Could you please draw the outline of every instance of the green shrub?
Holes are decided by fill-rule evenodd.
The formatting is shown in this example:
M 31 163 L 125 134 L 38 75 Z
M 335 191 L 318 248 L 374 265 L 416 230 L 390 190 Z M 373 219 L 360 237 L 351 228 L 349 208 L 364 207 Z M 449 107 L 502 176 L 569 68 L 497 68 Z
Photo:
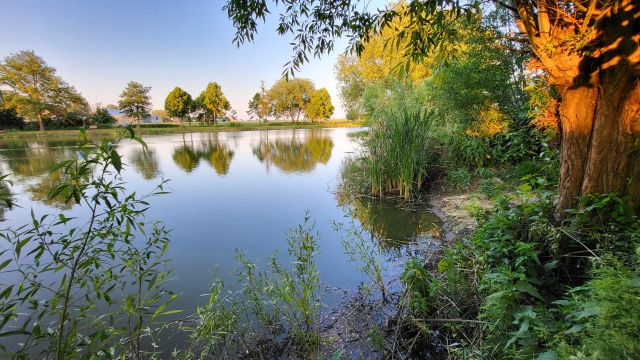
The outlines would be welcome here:
M 448 184 L 452 186 L 455 190 L 462 190 L 466 189 L 470 187 L 472 183 L 472 178 L 471 174 L 467 169 L 463 168 L 458 169 L 454 170 L 448 172 L 446 177 Z
M 485 164 L 489 163 L 490 158 L 491 160 L 489 145 L 483 138 L 467 136 L 462 134 L 460 135 L 451 135 L 447 137 L 446 146 L 447 162 L 452 166 L 461 167 L 461 166 L 474 168 L 477 167 L 481 167 Z
M 482 342 L 467 348 L 464 353 L 479 353 L 486 357 L 520 358 L 525 357 L 618 359 L 637 358 L 640 354 L 637 336 L 640 330 L 640 222 L 624 198 L 612 194 L 583 197 L 578 208 L 567 212 L 565 221 L 558 225 L 554 218 L 556 196 L 553 192 L 541 190 L 533 192 L 531 185 L 525 184 L 515 198 L 498 197 L 495 209 L 485 211 L 479 215 L 477 230 L 468 238 L 459 241 L 447 251 L 437 267 L 442 274 L 439 289 L 460 308 L 474 304 L 469 299 L 471 292 L 464 294 L 451 291 L 466 278 L 467 284 L 478 282 L 477 319 L 485 322 Z M 454 313 L 446 313 L 446 317 L 459 316 Z M 467 340 L 454 339 L 471 346 Z M 466 315 L 474 313 L 472 309 L 467 309 Z
M 480 180 L 478 183 L 478 189 L 481 193 L 490 198 L 495 196 L 500 193 L 501 188 L 498 184 L 491 179 L 487 179 L 485 178 Z
M 283 264 L 278 261 L 275 254 L 269 257 L 269 262 L 266 268 L 260 269 L 258 265 L 248 260 L 242 252 L 238 251 L 237 258 L 239 265 L 237 273 L 240 288 L 238 292 L 228 292 L 218 279 L 212 287 L 208 305 L 199 308 L 195 323 L 182 329 L 191 333 L 190 345 L 186 351 L 175 355 L 183 359 L 232 357 L 245 354 L 252 358 L 280 358 L 284 356 L 302 358 L 314 358 L 320 345 L 319 316 L 321 293 L 321 282 L 320 275 L 316 268 L 315 260 L 318 250 L 317 234 L 307 215 L 303 224 L 288 231 L 288 253 L 291 259 L 291 263 Z
M 116 146 L 124 137 L 146 144 L 128 127 L 114 144 L 106 140 L 100 143 L 90 143 L 84 130 L 74 158 L 62 162 L 55 167 L 61 174 L 59 182 L 49 195 L 49 199 L 60 198 L 64 202 L 74 202 L 78 207 L 77 218 L 68 217 L 64 212 L 39 216 L 32 211 L 29 223 L 17 228 L 4 230 L 0 235 L 0 270 L 13 272 L 14 282 L 0 284 L 0 338 L 8 340 L 0 344 L 0 351 L 14 352 L 13 358 L 39 357 L 62 359 L 100 357 L 146 357 L 146 351 L 141 345 L 142 336 L 149 336 L 152 343 L 154 333 L 151 329 L 160 316 L 174 313 L 166 307 L 177 297 L 165 287 L 170 278 L 164 257 L 169 244 L 168 231 L 161 222 L 147 220 L 145 216 L 149 208 L 149 197 L 164 194 L 163 182 L 147 196 L 127 192 L 121 173 L 123 165 Z M 5 344 L 16 344 L 16 348 L 6 349 Z

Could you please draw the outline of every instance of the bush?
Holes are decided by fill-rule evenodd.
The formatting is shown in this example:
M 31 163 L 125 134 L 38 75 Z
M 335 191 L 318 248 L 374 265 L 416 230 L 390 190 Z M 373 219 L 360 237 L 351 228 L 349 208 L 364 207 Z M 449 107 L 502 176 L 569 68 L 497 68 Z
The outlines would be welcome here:
M 106 108 L 97 107 L 96 110 L 89 118 L 90 123 L 99 127 L 104 126 L 114 125 L 118 121 L 114 117 L 110 115 Z
M 472 168 L 481 167 L 486 164 L 489 164 L 491 158 L 489 145 L 483 138 L 464 135 L 448 135 L 446 142 L 446 159 L 448 167 L 459 167 L 463 166 Z
M 524 185 L 516 198 L 499 198 L 495 209 L 479 213 L 479 226 L 472 236 L 461 240 L 446 252 L 438 267 L 442 274 L 439 289 L 460 308 L 473 304 L 468 298 L 470 294 L 450 291 L 461 283 L 478 283 L 477 306 L 477 320 L 485 322 L 482 342 L 473 344 L 453 333 L 448 335 L 467 345 L 467 352 L 474 352 L 490 358 L 501 357 L 519 358 L 524 357 L 620 359 L 640 357 L 637 335 L 640 330 L 640 221 L 624 199 L 614 195 L 589 196 L 582 199 L 579 208 L 567 212 L 565 221 L 559 225 L 554 221 L 555 197 L 553 192 L 542 191 L 532 192 L 530 185 Z M 451 319 L 459 314 L 444 314 Z
M 21 227 L 5 230 L 1 233 L 0 270 L 15 274 L 13 282 L 0 284 L 0 337 L 8 341 L 0 344 L 0 350 L 17 358 L 44 357 L 48 358 L 129 357 L 142 358 L 145 351 L 140 347 L 143 334 L 152 335 L 150 328 L 159 316 L 169 313 L 166 308 L 176 297 L 164 288 L 169 277 L 164 256 L 169 244 L 168 231 L 161 222 L 146 220 L 149 197 L 165 193 L 161 184 L 146 197 L 128 192 L 120 174 L 123 164 L 116 149 L 119 141 L 125 136 L 142 142 L 130 128 L 115 142 L 90 143 L 85 132 L 76 156 L 57 165 L 61 180 L 48 196 L 77 204 L 78 209 L 74 214 L 86 215 L 71 219 L 63 213 L 38 216 L 32 211 L 29 223 Z
M 470 172 L 464 168 L 453 170 L 448 172 L 446 177 L 448 184 L 452 186 L 455 190 L 462 190 L 466 189 L 470 187 L 472 183 L 472 178 Z
M 0 130 L 15 129 L 22 129 L 25 127 L 25 123 L 23 119 L 17 115 L 15 109 L 8 109 L 0 108 Z

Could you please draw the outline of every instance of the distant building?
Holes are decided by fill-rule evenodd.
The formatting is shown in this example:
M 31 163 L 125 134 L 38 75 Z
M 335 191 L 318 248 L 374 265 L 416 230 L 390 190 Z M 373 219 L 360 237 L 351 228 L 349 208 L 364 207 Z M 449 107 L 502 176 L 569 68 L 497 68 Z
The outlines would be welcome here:
M 114 117 L 119 125 L 124 125 L 131 124 L 135 123 L 135 119 L 131 118 L 126 115 L 119 109 L 108 108 L 107 110 L 110 115 Z M 141 119 L 140 124 L 157 124 L 162 123 L 162 117 L 156 114 L 150 114 L 147 118 Z

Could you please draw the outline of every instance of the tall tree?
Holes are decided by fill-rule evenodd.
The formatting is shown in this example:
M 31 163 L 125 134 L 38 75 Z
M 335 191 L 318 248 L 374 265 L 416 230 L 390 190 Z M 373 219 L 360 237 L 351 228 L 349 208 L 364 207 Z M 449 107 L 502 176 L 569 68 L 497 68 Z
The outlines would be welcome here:
M 310 97 L 314 90 L 314 85 L 310 80 L 298 78 L 289 79 L 283 78 L 276 82 L 270 89 L 268 93 L 268 97 L 273 104 L 274 112 L 276 116 L 288 116 L 291 121 L 297 122 L 303 112 L 306 105 L 309 101 Z
M 310 99 L 308 103 L 305 107 L 305 113 L 306 117 L 312 121 L 323 120 L 329 119 L 331 115 L 333 115 L 335 108 L 331 102 L 331 97 L 329 93 L 326 88 L 322 88 L 317 90 L 311 94 Z
M 89 118 L 90 122 L 94 125 L 113 125 L 117 122 L 115 118 L 110 114 L 106 108 L 97 105 L 95 112 Z
M 40 57 L 32 51 L 22 51 L 7 56 L 0 65 L 0 86 L 6 89 L 3 96 L 9 107 L 14 108 L 20 116 L 29 119 L 37 119 L 40 130 L 44 130 L 44 117 L 63 117 L 72 112 L 81 113 L 88 113 L 88 103 L 75 89 L 56 75 L 56 69 L 50 66 Z
M 215 124 L 218 119 L 225 111 L 230 109 L 230 104 L 223 93 L 220 85 L 215 82 L 210 82 L 205 89 L 200 95 L 197 100 L 200 108 L 205 114 L 205 118 L 210 125 L 211 118 Z
M 177 117 L 183 120 L 187 118 L 190 124 L 190 121 L 189 115 L 192 109 L 192 99 L 191 95 L 179 87 L 175 87 L 166 97 L 164 107 L 169 117 Z
M 248 109 L 247 113 L 250 117 L 252 119 L 256 117 L 260 120 L 262 120 L 258 114 L 259 112 L 259 105 L 262 100 L 261 96 L 259 92 L 258 92 L 254 94 L 254 95 L 250 100 L 248 104 Z
M 139 83 L 131 81 L 123 91 L 120 96 L 118 106 L 121 111 L 129 117 L 135 120 L 138 125 L 140 124 L 141 120 L 149 116 L 151 107 L 151 98 L 149 94 L 151 87 L 146 87 Z
M 640 154 L 635 144 L 640 133 L 640 26 L 640 5 L 637 0 L 511 0 L 505 1 L 493 0 L 494 4 L 509 9 L 520 32 L 506 35 L 509 41 L 502 42 L 502 47 L 524 42 L 535 59 L 534 64 L 548 75 L 549 82 L 556 90 L 560 98 L 558 110 L 562 135 L 562 143 L 558 211 L 575 206 L 578 197 L 585 194 L 614 192 L 629 196 L 635 205 L 640 204 Z M 450 33 L 451 26 L 460 15 L 475 16 L 480 11 L 476 2 L 467 3 L 454 0 L 410 0 L 404 9 L 387 8 L 376 12 L 362 11 L 362 0 L 349 0 L 329 3 L 319 0 L 292 0 L 283 8 L 275 8 L 278 1 L 260 1 L 228 0 L 225 7 L 237 30 L 234 41 L 238 44 L 253 40 L 259 22 L 273 11 L 281 10 L 278 28 L 280 34 L 295 34 L 292 59 L 287 70 L 292 73 L 312 55 L 319 56 L 333 50 L 336 37 L 349 37 L 352 50 L 360 54 L 371 35 L 388 29 L 397 18 L 406 18 L 409 25 L 400 27 L 390 44 L 397 47 L 408 61 L 420 64 Z
M 269 98 L 268 92 L 265 86 L 264 81 L 261 81 L 259 92 L 255 93 L 249 103 L 249 109 L 248 114 L 251 116 L 256 116 L 259 120 L 263 121 L 267 119 L 273 112 L 273 108 L 272 103 Z

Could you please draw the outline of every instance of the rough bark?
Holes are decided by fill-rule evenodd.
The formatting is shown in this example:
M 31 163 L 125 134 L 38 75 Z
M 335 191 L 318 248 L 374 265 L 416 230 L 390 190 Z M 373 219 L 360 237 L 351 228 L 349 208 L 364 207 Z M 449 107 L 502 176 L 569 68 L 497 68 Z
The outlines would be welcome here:
M 555 32 L 557 51 L 549 52 L 542 50 L 543 44 L 539 43 L 542 34 L 530 43 L 541 46 L 536 52 L 543 68 L 548 72 L 550 84 L 559 92 L 561 102 L 559 110 L 562 141 L 558 212 L 575 206 L 580 196 L 596 193 L 615 193 L 628 196 L 633 206 L 640 206 L 640 7 L 632 0 L 623 0 L 609 10 L 594 27 L 586 48 L 591 50 L 582 54 L 559 45 L 576 30 L 568 27 L 563 34 L 558 28 Z
M 633 204 L 640 204 L 640 150 L 638 149 L 640 93 L 640 83 L 632 74 L 620 70 L 613 79 L 601 75 L 599 85 L 590 87 L 584 86 L 560 91 L 561 96 L 560 115 L 562 134 L 562 145 L 558 210 L 562 210 L 575 206 L 578 197 L 593 193 L 616 193 L 629 196 Z

